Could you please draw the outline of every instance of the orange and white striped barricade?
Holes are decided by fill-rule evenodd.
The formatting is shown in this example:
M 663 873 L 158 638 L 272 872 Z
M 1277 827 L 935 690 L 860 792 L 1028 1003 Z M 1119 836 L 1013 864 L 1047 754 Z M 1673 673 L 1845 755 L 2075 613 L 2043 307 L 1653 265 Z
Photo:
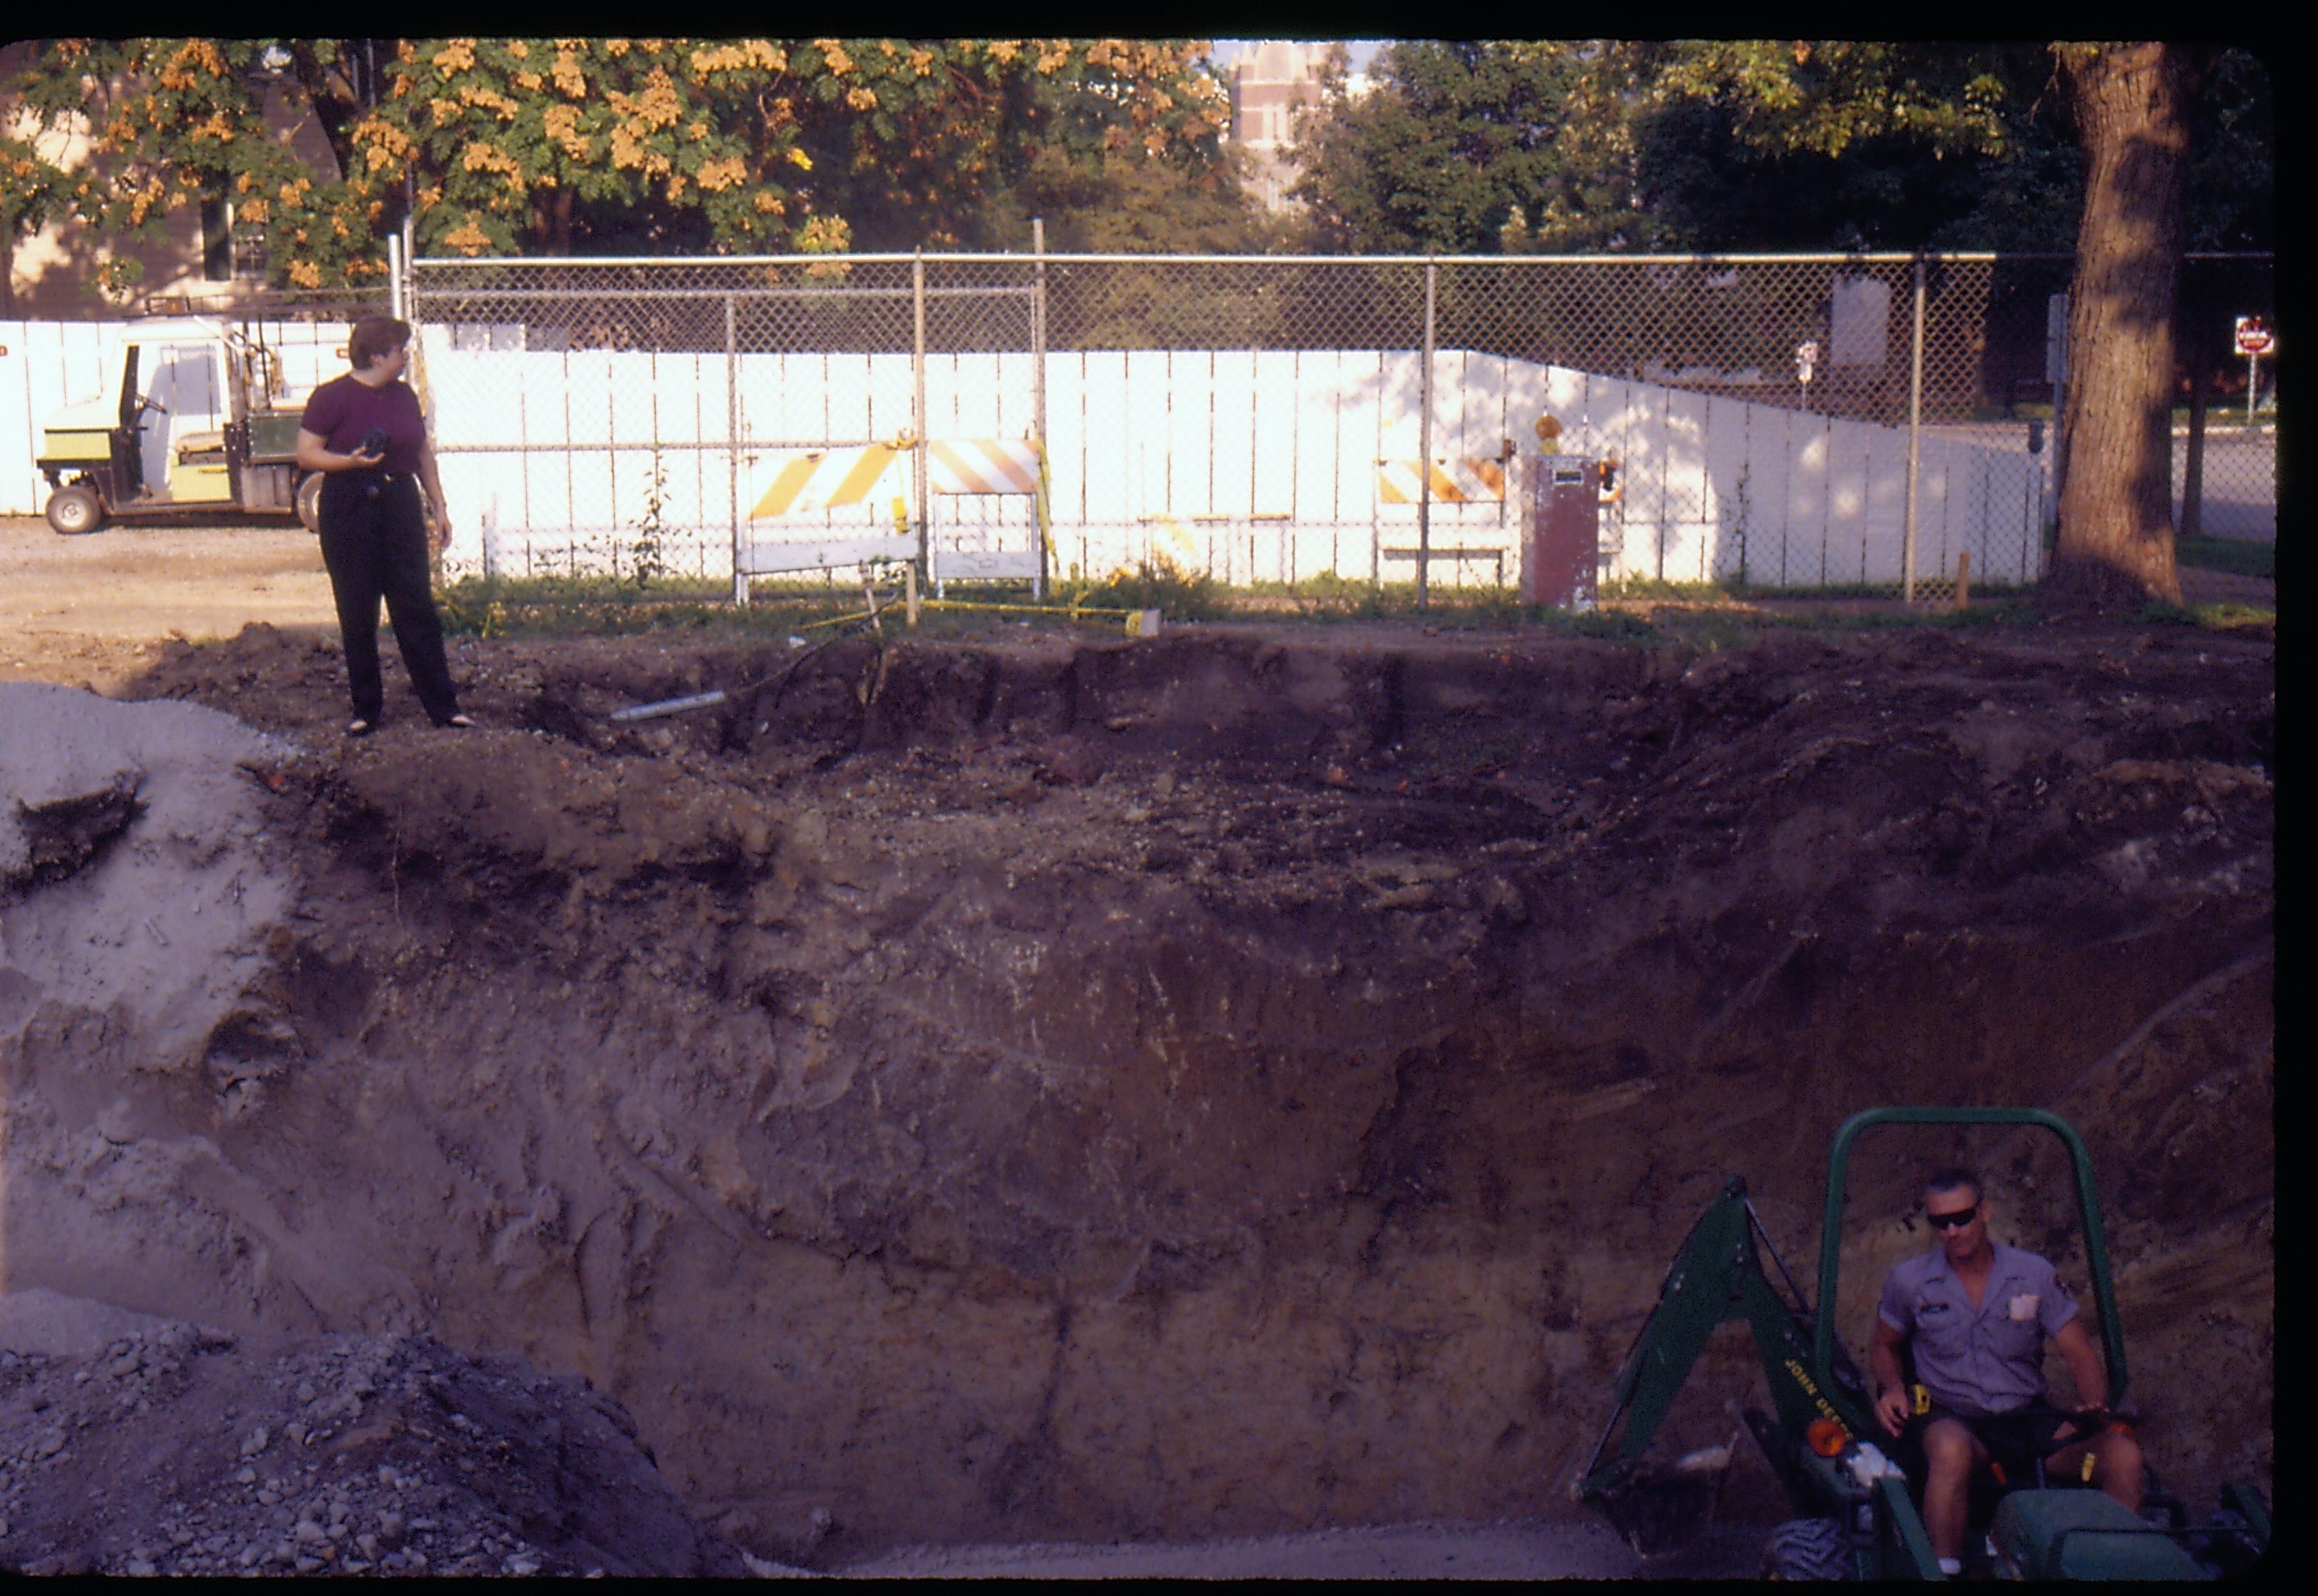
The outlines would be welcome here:
M 949 438 L 928 440 L 926 461 L 929 491 L 938 498 L 930 503 L 927 549 L 930 576 L 938 596 L 944 594 L 948 580 L 1030 580 L 1036 599 L 1042 599 L 1050 537 L 1047 466 L 1042 445 L 1035 438 Z M 985 546 L 1002 527 L 983 523 L 985 547 L 958 547 L 956 539 L 966 531 L 960 517 L 946 537 L 939 523 L 938 497 L 1021 496 L 1032 500 L 1031 546 L 1027 549 Z
M 1430 500 L 1435 505 L 1455 507 L 1495 504 L 1496 527 L 1505 527 L 1507 481 L 1504 460 L 1496 458 L 1466 459 L 1436 458 L 1430 464 Z M 1384 559 L 1417 560 L 1421 552 L 1415 545 L 1388 546 L 1383 544 L 1383 506 L 1417 506 L 1425 499 L 1424 463 L 1415 459 L 1379 459 L 1372 530 L 1379 580 Z M 1434 544 L 1426 552 L 1432 560 L 1484 560 L 1493 563 L 1497 585 L 1504 585 L 1505 547 L 1502 539 L 1491 545 Z M 1470 527 L 1470 518 L 1460 515 L 1449 525 L 1460 528 Z M 1396 529 L 1407 529 L 1407 524 L 1396 522 Z
M 799 531 L 821 531 L 821 537 L 750 537 L 746 574 L 841 567 L 884 560 L 915 560 L 919 541 L 909 528 L 905 498 L 892 481 L 908 451 L 909 439 L 781 454 L 769 482 L 750 512 L 750 521 L 787 521 Z M 860 506 L 858 532 L 829 523 L 828 513 Z M 881 531 L 876 508 L 890 499 L 891 532 Z M 806 515 L 825 518 L 816 526 L 798 521 Z

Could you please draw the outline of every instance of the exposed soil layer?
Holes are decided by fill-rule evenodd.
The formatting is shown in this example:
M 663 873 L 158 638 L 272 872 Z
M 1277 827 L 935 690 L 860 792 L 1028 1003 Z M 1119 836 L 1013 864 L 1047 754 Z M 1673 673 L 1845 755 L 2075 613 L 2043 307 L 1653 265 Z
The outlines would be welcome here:
M 1828 1139 L 1846 1114 L 1883 1102 L 2034 1103 L 2072 1118 L 2101 1169 L 2144 1445 L 2185 1494 L 2269 1473 L 2272 1318 L 2274 670 L 2269 642 L 2159 627 L 1793 636 L 1705 655 L 1564 640 L 1192 628 L 1146 642 L 842 643 L 813 655 L 640 641 L 460 645 L 473 733 L 427 730 L 390 665 L 390 726 L 348 744 L 336 650 L 257 627 L 224 645 L 170 645 L 126 696 L 195 699 L 285 741 L 230 753 L 233 842 L 184 840 L 177 904 L 234 904 L 233 972 L 153 1013 L 22 928 L 64 922 L 124 870 L 164 867 L 102 760 L 21 833 L 0 996 L 7 1108 L 4 1276 L 251 1331 L 418 1332 L 586 1377 L 627 1407 L 673 1486 L 714 1530 L 760 1556 L 840 1564 L 903 1542 L 1161 1537 L 1557 1513 L 1605 1414 L 1607 1383 L 1691 1218 L 1737 1171 L 1792 1264 L 1814 1257 Z M 1875 1133 L 1855 1165 L 1840 1322 L 1859 1345 L 1882 1267 L 1928 1241 L 1903 1218 L 1922 1168 L 1963 1150 L 1992 1175 L 1999 1235 L 2077 1259 L 2052 1153 L 2034 1142 Z M 1727 1438 L 1723 1397 L 1749 1397 L 1743 1347 L 1712 1359 L 1669 1446 Z M 621 726 L 612 709 L 720 687 L 720 708 Z M 127 922 L 90 968 L 158 957 Z

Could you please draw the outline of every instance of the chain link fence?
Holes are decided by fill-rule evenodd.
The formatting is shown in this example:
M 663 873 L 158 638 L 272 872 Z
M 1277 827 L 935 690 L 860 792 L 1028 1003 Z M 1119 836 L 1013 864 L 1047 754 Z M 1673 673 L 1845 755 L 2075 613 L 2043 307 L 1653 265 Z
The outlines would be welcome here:
M 2185 264 L 2178 334 L 2188 375 L 2175 414 L 2172 469 L 2176 527 L 2179 537 L 2273 542 L 2277 536 L 2277 361 L 2273 356 L 2252 361 L 2236 350 L 2233 337 L 2239 318 L 2258 318 L 2275 329 L 2278 312 L 2274 264 L 2269 257 L 2191 257 Z
M 410 297 L 447 491 L 467 506 L 476 531 L 451 552 L 454 573 L 731 576 L 739 599 L 751 573 L 856 564 L 838 556 L 925 522 L 923 496 L 899 483 L 929 423 L 1034 428 L 1032 415 L 983 415 L 998 394 L 1026 388 L 1027 370 L 983 369 L 1003 357 L 1030 365 L 1031 289 L 1028 266 L 999 261 L 787 257 L 777 260 L 416 262 Z M 807 457 L 839 468 L 777 518 L 759 514 L 783 465 Z M 874 476 L 853 483 L 866 451 Z M 758 537 L 769 518 L 788 537 Z
M 2061 470 L 2053 428 L 2070 260 L 1979 255 L 1444 258 L 916 255 L 753 259 L 415 261 L 408 295 L 448 490 L 463 509 L 453 573 L 618 575 L 638 567 L 722 581 L 744 602 L 750 576 L 923 557 L 930 573 L 1096 576 L 1157 556 L 1231 584 L 1336 578 L 1455 585 L 1514 584 L 1521 559 L 1520 458 L 1552 451 L 1616 463 L 1599 525 L 1604 579 L 1945 598 L 1966 572 L 1974 589 L 2026 585 L 2043 575 Z M 2243 365 L 2227 361 L 2229 318 L 2273 310 L 2269 257 L 2194 257 L 2184 268 L 2186 383 L 2174 472 L 2184 536 L 2275 537 L 2274 369 L 2245 425 Z
M 138 297 L 129 311 L 132 317 L 216 316 L 247 321 L 348 324 L 364 315 L 391 313 L 392 290 L 387 283 L 346 289 L 274 288 L 254 284 L 239 283 L 228 285 L 203 284 L 197 289 L 147 293 Z

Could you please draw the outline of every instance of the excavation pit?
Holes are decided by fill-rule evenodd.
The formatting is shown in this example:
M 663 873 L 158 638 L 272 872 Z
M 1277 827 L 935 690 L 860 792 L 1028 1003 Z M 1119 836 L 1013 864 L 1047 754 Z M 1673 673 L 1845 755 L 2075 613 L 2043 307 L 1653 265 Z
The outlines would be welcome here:
M 4 1277 L 248 1332 L 418 1332 L 586 1380 L 621 1402 L 690 1510 L 754 1555 L 837 1567 L 911 1543 L 1197 1538 L 1330 1526 L 1566 1515 L 1618 1363 L 1691 1219 L 1738 1171 L 1789 1258 L 1812 1257 L 1828 1135 L 1850 1112 L 1885 1102 L 2022 1103 L 2071 1116 L 2102 1171 L 2144 1444 L 2185 1495 L 2268 1472 L 2272 1311 L 2274 680 L 2269 643 L 2161 629 L 1794 634 L 1710 654 L 1557 637 L 1186 628 L 1151 641 L 847 639 L 796 666 L 789 648 L 631 640 L 461 645 L 471 734 L 426 729 L 391 673 L 389 726 L 346 744 L 337 657 L 327 641 L 255 627 L 227 645 L 171 648 L 116 703 L 29 687 L 76 740 L 5 883 Z M 1843 1330 L 1863 1340 L 1880 1264 L 1923 1243 L 1900 1224 L 1920 1163 L 1905 1149 L 1855 1168 Z M 2067 1252 L 2041 1153 L 1990 1151 L 2017 1239 Z M 723 705 L 624 725 L 620 708 L 721 689 Z M 1674 1450 L 1729 1438 L 1712 1400 L 1667 1438 Z M 1703 1381 L 1744 1394 L 1744 1349 L 1712 1359 Z M 94 924 L 117 941 L 76 952 L 65 928 Z

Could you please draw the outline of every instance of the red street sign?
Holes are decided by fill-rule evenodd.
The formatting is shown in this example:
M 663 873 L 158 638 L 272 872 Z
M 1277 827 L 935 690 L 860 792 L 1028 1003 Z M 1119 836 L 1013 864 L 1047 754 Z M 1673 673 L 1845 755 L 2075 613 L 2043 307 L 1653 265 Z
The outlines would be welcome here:
M 2267 355 L 2275 348 L 2275 338 L 2261 318 L 2242 317 L 2235 321 L 2235 344 L 2238 353 L 2249 356 Z

